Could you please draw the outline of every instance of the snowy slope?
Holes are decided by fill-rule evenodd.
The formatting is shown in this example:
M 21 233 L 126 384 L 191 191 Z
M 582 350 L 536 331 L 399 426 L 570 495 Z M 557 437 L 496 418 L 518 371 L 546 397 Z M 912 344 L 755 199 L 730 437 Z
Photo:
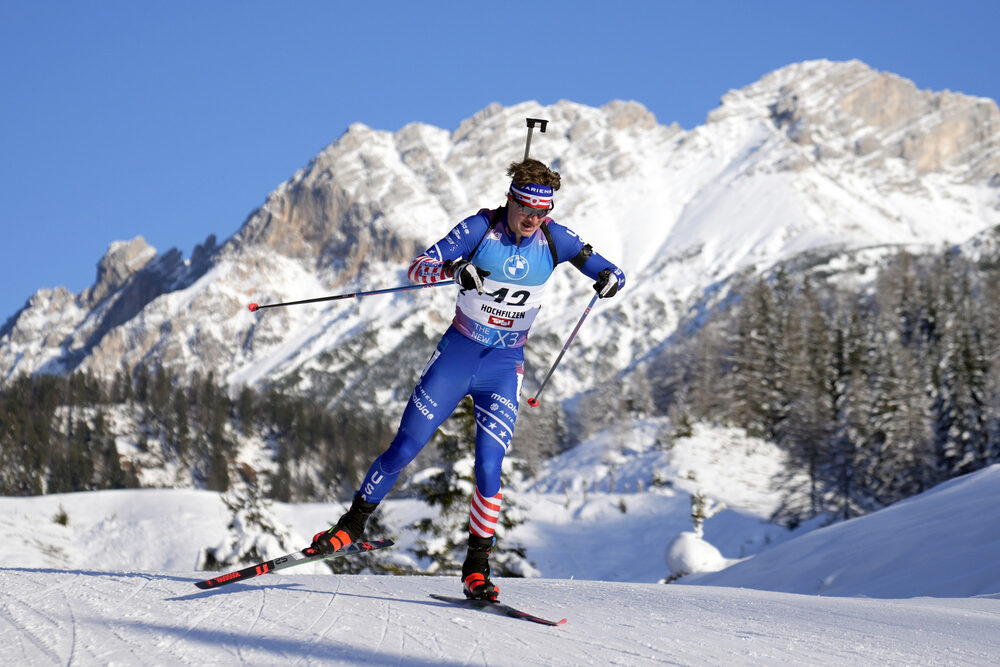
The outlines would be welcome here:
M 871 515 L 816 530 L 717 573 L 693 575 L 683 581 L 713 586 L 736 586 L 810 594 L 896 598 L 919 596 L 964 597 L 998 593 L 997 567 L 1000 562 L 1000 521 L 996 520 L 995 503 L 1000 494 L 1000 464 L 951 481 Z
M 575 511 L 557 511 L 565 494 L 523 494 L 534 510 L 518 535 L 542 571 L 542 579 L 499 579 L 503 600 L 543 616 L 570 619 L 564 627 L 551 628 L 445 605 L 429 598 L 429 593 L 456 594 L 457 578 L 310 574 L 307 566 L 210 591 L 199 591 L 191 584 L 207 575 L 191 569 L 200 549 L 223 538 L 227 516 L 216 494 L 176 490 L 149 490 L 1 499 L 0 644 L 8 664 L 358 664 L 661 664 L 993 664 L 1000 651 L 1000 578 L 998 544 L 1000 516 L 988 510 L 1000 490 L 1000 466 L 994 466 L 872 515 L 796 537 L 715 575 L 703 575 L 697 585 L 648 583 L 648 554 L 658 546 L 641 540 L 680 512 L 668 495 L 595 493 Z M 298 537 L 343 510 L 334 505 L 276 506 Z M 390 501 L 389 522 L 413 519 L 414 501 Z M 601 552 L 600 541 L 635 541 L 636 551 Z M 635 506 L 652 505 L 656 511 L 607 512 L 622 497 Z M 734 532 L 758 530 L 722 516 L 712 518 Z M 765 503 L 766 497 L 748 488 L 735 495 Z M 67 527 L 51 521 L 61 508 L 69 515 Z M 787 592 L 766 591 L 781 579 Z M 562 571 L 553 565 L 552 550 L 558 550 Z M 705 474 L 705 486 L 725 475 Z M 410 537 L 404 534 L 397 548 L 403 552 Z M 818 591 L 815 582 L 826 578 L 829 584 Z
M 520 491 L 508 486 L 505 493 L 505 511 L 520 511 L 527 520 L 506 539 L 526 545 L 529 558 L 544 577 L 653 583 L 670 574 L 664 562 L 664 548 L 677 533 L 690 529 L 690 492 L 699 490 L 725 502 L 730 509 L 708 522 L 706 536 L 730 559 L 742 558 L 789 537 L 788 532 L 765 521 L 777 502 L 778 493 L 770 483 L 770 476 L 781 467 L 783 456 L 774 446 L 729 430 L 716 431 L 700 427 L 692 437 L 678 440 L 667 452 L 652 444 L 663 420 L 650 420 L 626 433 L 610 432 L 568 452 L 546 466 L 537 480 Z M 22 498 L 0 498 L 0 560 L 36 567 L 81 568 L 100 561 L 104 567 L 185 570 L 195 567 L 203 549 L 220 544 L 231 516 L 216 493 L 203 491 L 150 489 L 50 495 Z M 274 504 L 274 513 L 298 545 L 306 543 L 312 534 L 336 520 L 345 508 L 335 503 Z M 402 488 L 383 503 L 380 513 L 400 546 L 393 551 L 403 556 L 418 536 L 408 526 L 431 513 L 420 501 L 404 498 Z M 623 540 L 604 540 L 580 551 L 579 542 L 589 529 L 622 536 Z M 53 521 L 62 511 L 68 516 L 66 526 Z M 610 464 L 618 474 L 611 490 Z M 655 486 L 652 475 L 668 482 Z
M 608 664 L 771 665 L 805 664 L 988 665 L 1000 654 L 1000 598 L 883 600 L 826 598 L 735 589 L 534 580 L 503 581 L 504 597 L 536 613 L 569 619 L 565 626 L 553 628 L 451 606 L 429 598 L 430 593 L 454 594 L 454 581 L 439 578 L 368 576 L 271 576 L 210 591 L 197 591 L 190 574 L 0 568 L 0 639 L 7 664 L 55 665 L 156 664 L 185 665 L 384 665 L 604 665 Z

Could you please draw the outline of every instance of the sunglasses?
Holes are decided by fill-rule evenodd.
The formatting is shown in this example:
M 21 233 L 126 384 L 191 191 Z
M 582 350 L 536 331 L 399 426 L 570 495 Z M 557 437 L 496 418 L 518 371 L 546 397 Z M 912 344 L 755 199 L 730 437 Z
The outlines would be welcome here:
M 522 203 L 513 198 L 509 199 L 519 212 L 528 217 L 544 217 L 554 209 L 554 204 L 547 208 L 541 209 L 532 207 Z

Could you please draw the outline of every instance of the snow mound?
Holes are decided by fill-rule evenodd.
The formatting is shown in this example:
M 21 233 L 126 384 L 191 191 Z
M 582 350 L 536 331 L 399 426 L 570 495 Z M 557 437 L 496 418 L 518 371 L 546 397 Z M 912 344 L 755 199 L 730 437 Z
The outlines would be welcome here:
M 666 563 L 672 574 L 676 576 L 687 574 L 705 572 L 714 572 L 724 569 L 732 562 L 724 558 L 718 549 L 693 532 L 683 531 L 671 542 L 666 551 Z
M 1000 514 L 994 509 L 1000 493 L 1000 463 L 948 482 L 929 491 L 869 515 L 809 532 L 719 572 L 689 577 L 682 582 L 716 586 L 733 586 L 792 593 L 891 598 L 922 596 L 943 597 L 965 597 L 1000 594 Z

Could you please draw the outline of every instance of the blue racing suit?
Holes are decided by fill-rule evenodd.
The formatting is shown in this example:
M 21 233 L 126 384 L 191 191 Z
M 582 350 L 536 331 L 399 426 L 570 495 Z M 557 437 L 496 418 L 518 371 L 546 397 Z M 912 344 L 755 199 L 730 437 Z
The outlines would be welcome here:
M 405 409 L 398 432 L 387 450 L 374 461 L 359 490 L 365 501 L 379 503 L 395 483 L 401 471 L 412 461 L 466 394 L 473 397 L 477 428 L 475 448 L 475 472 L 477 491 L 485 499 L 499 498 L 502 460 L 510 445 L 519 404 L 519 392 L 523 375 L 523 347 L 531 325 L 540 308 L 545 284 L 557 264 L 569 261 L 593 281 L 604 268 L 612 271 L 622 289 L 626 280 L 621 270 L 592 250 L 573 232 L 547 217 L 535 233 L 517 243 L 506 223 L 506 207 L 493 210 L 484 209 L 463 221 L 411 263 L 409 278 L 416 282 L 438 282 L 452 279 L 444 273 L 443 262 L 467 259 L 489 276 L 483 278 L 484 292 L 461 289 L 458 295 L 455 317 L 423 371 Z

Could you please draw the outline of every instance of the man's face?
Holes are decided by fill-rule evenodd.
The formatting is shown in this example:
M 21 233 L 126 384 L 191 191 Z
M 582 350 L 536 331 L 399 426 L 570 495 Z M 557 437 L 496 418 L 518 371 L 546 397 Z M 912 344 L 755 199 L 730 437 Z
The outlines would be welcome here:
M 512 196 L 508 195 L 509 207 L 508 205 L 510 227 L 519 238 L 529 237 L 538 229 L 549 209 L 535 209 L 521 204 Z

